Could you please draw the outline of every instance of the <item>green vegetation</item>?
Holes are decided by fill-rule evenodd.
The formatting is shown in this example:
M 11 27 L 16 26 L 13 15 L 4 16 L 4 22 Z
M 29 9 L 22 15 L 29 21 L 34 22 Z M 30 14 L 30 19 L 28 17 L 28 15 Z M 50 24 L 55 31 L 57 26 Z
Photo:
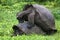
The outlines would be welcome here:
M 60 40 L 60 7 L 59 7 L 60 5 L 58 4 L 59 6 L 56 6 L 57 4 L 55 2 L 45 2 L 44 3 L 42 2 L 42 3 L 40 3 L 38 2 L 39 4 L 44 4 L 47 8 L 49 8 L 52 12 L 53 13 L 56 19 L 55 20 L 56 20 L 55 22 L 56 22 L 56 28 L 57 28 L 58 32 L 55 34 L 54 35 L 36 35 L 36 34 L 32 34 L 32 35 L 22 35 L 22 36 L 17 35 L 17 36 L 13 36 L 12 38 L 11 35 L 13 34 L 13 30 L 12 30 L 12 27 L 14 24 L 18 24 L 18 22 L 16 18 L 16 14 L 17 14 L 17 12 L 21 11 L 24 5 L 28 3 L 32 3 L 33 4 L 37 3 L 37 2 L 20 2 L 16 0 L 16 3 L 15 0 L 13 0 L 14 1 L 10 0 L 8 1 L 8 3 L 6 3 L 7 1 L 5 2 L 5 0 L 2 0 L 0 1 L 0 40 Z M 12 2 L 11 2 L 12 1 Z

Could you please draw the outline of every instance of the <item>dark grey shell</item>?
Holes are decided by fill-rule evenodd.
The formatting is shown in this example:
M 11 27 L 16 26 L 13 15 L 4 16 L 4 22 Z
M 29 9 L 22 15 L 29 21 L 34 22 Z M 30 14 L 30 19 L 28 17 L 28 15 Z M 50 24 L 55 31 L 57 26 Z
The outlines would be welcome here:
M 48 34 L 52 33 L 50 34 L 57 32 L 56 28 L 55 27 L 55 19 L 50 10 L 43 6 L 44 5 L 33 4 L 32 7 L 33 5 L 32 11 L 33 9 L 32 13 L 29 13 L 31 14 L 27 17 L 31 20 L 27 20 L 30 21 L 32 23 L 36 24 L 38 26 L 45 32 L 47 32 L 47 34 Z M 33 13 L 33 11 L 34 11 L 34 12 Z M 33 14 L 34 14 L 34 15 L 33 16 Z
M 28 27 L 32 25 L 28 23 L 30 22 L 23 22 L 25 23 L 21 23 L 17 25 L 16 26 L 26 34 L 34 34 L 32 33 L 37 34 L 46 34 L 40 29 L 42 28 L 40 28 L 35 25 L 34 27 L 32 26 L 33 27 L 29 29 Z

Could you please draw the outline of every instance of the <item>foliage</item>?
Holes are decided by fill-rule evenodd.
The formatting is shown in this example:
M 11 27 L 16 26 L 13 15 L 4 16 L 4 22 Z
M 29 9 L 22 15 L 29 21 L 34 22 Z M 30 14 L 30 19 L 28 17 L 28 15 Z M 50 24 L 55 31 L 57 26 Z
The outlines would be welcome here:
M 60 18 L 60 11 L 59 7 L 57 8 L 52 9 L 53 13 L 55 18 L 59 20 Z
M 16 0 L 1 0 L 0 3 L 3 5 L 11 5 L 15 3 L 19 2 L 19 0 L 18 1 Z
M 16 3 L 23 2 L 31 2 L 29 3 L 33 2 L 42 3 L 44 3 L 44 4 L 48 2 L 53 2 L 57 7 L 57 5 L 60 6 L 60 0 L 0 0 L 0 4 L 4 6 L 7 5 L 11 6 L 12 5 Z

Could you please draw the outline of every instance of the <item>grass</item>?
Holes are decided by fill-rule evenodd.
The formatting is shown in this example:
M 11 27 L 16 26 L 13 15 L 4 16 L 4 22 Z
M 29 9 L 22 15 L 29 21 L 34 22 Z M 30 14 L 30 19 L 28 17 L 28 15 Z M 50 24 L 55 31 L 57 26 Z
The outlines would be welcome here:
M 57 16 L 55 23 L 56 21 L 56 27 L 58 31 L 58 32 L 52 35 L 40 35 L 34 34 L 30 35 L 26 35 L 18 36 L 20 35 L 16 36 L 11 37 L 11 36 L 13 32 L 12 27 L 14 24 L 18 24 L 18 22 L 16 18 L 16 13 L 22 10 L 22 9 L 24 5 L 24 4 L 28 4 L 24 2 L 25 3 L 19 2 L 21 3 L 17 3 L 11 6 L 4 6 L 0 5 L 0 40 L 60 40 L 60 18 L 59 20 L 60 16 L 58 13 L 60 13 L 56 10 L 59 10 L 60 12 L 60 9 L 58 8 L 54 8 L 56 9 L 52 8 L 55 10 L 52 10 L 52 14 L 53 13 L 56 18 Z M 58 15 L 59 15 L 59 16 L 58 17 Z M 57 18 L 58 18 L 58 19 L 57 20 Z

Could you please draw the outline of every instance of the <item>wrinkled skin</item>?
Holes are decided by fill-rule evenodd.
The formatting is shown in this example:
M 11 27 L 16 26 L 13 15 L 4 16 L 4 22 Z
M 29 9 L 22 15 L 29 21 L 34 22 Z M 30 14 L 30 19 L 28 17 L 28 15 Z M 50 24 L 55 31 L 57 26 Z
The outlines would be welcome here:
M 26 5 L 22 12 L 21 12 L 17 14 L 17 18 L 19 21 L 20 22 L 28 21 L 32 24 L 34 25 L 34 24 L 38 26 L 45 32 L 47 33 L 45 34 L 52 34 L 58 31 L 56 30 L 55 25 L 55 21 L 54 17 L 51 13 L 50 10 L 49 10 L 45 7 L 41 5 L 35 4 L 32 5 Z
M 25 23 L 21 23 L 17 25 L 15 25 L 13 26 L 14 34 L 14 35 L 18 35 L 27 34 L 25 35 L 30 34 L 34 34 L 32 33 L 37 34 L 46 34 L 40 29 L 42 28 L 40 28 L 35 25 L 34 26 L 28 22 L 23 22 Z M 30 27 L 31 25 L 32 27 L 33 28 Z

